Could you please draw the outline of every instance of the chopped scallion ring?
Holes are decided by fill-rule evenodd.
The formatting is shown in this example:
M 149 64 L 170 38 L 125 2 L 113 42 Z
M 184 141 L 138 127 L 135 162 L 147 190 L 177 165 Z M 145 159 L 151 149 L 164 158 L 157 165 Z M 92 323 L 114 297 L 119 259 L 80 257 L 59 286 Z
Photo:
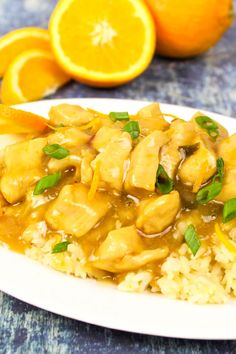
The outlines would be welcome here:
M 230 221 L 236 217 L 236 198 L 233 198 L 224 203 L 223 212 L 223 223 L 226 223 Z
M 215 181 L 199 190 L 197 194 L 196 199 L 199 204 L 206 204 L 210 201 L 214 199 L 220 193 L 222 189 L 222 183 L 220 182 Z
M 123 131 L 128 132 L 130 134 L 132 139 L 134 139 L 138 138 L 138 137 L 140 133 L 139 123 L 136 121 L 130 121 L 124 126 Z
M 187 228 L 184 235 L 185 240 L 193 255 L 195 256 L 199 249 L 201 245 L 201 243 L 195 228 L 191 223 Z
M 53 255 L 54 254 L 64 252 L 67 250 L 68 246 L 70 243 L 69 241 L 65 241 L 60 243 L 59 243 L 54 246 L 52 250 Z
M 44 191 L 57 185 L 59 182 L 62 176 L 61 172 L 57 172 L 57 173 L 45 176 L 38 181 L 36 185 L 34 190 L 33 195 L 39 195 L 43 193 L 44 193 Z
M 159 190 L 161 193 L 166 194 L 170 193 L 172 191 L 174 184 L 173 180 L 169 177 L 163 166 L 160 163 L 159 165 L 156 176 L 156 186 Z
M 217 172 L 215 176 L 213 178 L 211 183 L 199 190 L 197 194 L 196 199 L 199 204 L 206 204 L 210 201 L 214 199 L 222 191 L 223 185 L 222 186 L 224 175 L 224 161 L 222 158 L 218 158 L 217 161 Z
M 206 130 L 209 136 L 215 139 L 219 136 L 219 127 L 216 122 L 209 117 L 207 116 L 199 116 L 195 118 L 196 123 L 203 129 Z
M 128 112 L 111 112 L 109 113 L 109 117 L 110 117 L 112 121 L 116 122 L 118 119 L 118 121 L 129 120 L 129 116 Z
M 213 181 L 213 182 L 217 179 L 219 179 L 220 182 L 223 182 L 224 174 L 224 162 L 223 158 L 218 158 L 217 161 L 217 174 L 214 176 Z
M 64 158 L 68 156 L 70 154 L 69 150 L 65 149 L 65 148 L 58 144 L 50 144 L 52 145 L 47 145 L 43 148 L 43 152 L 48 156 L 52 157 L 59 160 Z

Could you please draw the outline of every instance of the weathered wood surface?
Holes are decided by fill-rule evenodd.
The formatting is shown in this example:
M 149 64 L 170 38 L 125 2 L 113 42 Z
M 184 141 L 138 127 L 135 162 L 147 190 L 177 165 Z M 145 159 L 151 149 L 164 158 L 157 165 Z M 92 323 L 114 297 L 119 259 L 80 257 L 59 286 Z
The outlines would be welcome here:
M 236 341 L 201 341 L 179 340 L 133 334 L 101 328 L 64 318 L 33 307 L 0 292 L 0 353 L 97 353 L 166 353 L 170 354 L 181 353 L 216 353 L 236 353 Z M 126 98 L 156 100 L 164 102 L 206 109 L 236 117 L 236 24 L 217 46 L 204 55 L 192 60 L 181 61 L 167 60 L 156 57 L 147 72 L 138 79 L 127 85 L 116 89 L 92 89 L 76 83 L 71 83 L 56 93 L 55 97 L 103 97 Z M 24 26 L 35 25 L 46 27 L 48 17 L 57 0 L 0 0 L 0 35 L 12 29 Z

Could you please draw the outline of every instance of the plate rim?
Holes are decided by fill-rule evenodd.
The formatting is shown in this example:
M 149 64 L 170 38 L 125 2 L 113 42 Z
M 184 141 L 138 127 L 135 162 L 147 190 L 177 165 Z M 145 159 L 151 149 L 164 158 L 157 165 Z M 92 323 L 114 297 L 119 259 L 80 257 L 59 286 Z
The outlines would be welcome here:
M 189 323 L 185 324 L 183 328 L 177 328 L 177 331 L 174 333 L 166 327 L 166 321 L 163 328 L 157 326 L 157 328 L 145 330 L 143 323 L 137 326 L 133 322 L 133 328 L 123 324 L 115 319 L 115 323 L 109 323 L 109 318 L 104 320 L 86 320 L 86 316 L 82 316 L 78 319 L 78 315 L 74 316 L 72 314 L 68 315 L 66 310 L 62 310 L 57 306 L 53 308 L 45 304 L 46 298 L 41 306 L 38 301 L 30 301 L 27 294 L 24 292 L 17 296 L 17 291 L 15 287 L 11 285 L 8 276 L 12 277 L 12 282 L 16 276 L 13 269 L 4 275 L 4 263 L 9 256 L 11 260 L 21 257 L 22 260 L 17 261 L 19 266 L 16 271 L 20 272 L 22 264 L 30 269 L 36 270 L 37 274 L 42 274 L 50 273 L 50 279 L 65 277 L 64 279 L 68 279 L 67 283 L 84 282 L 95 282 L 95 286 L 101 288 L 100 283 L 89 279 L 85 280 L 79 279 L 73 276 L 69 276 L 52 269 L 28 258 L 24 255 L 19 255 L 0 246 L 0 290 L 16 298 L 29 304 L 53 313 L 84 322 L 108 328 L 136 333 L 176 338 L 214 340 L 236 340 L 236 333 L 229 328 L 229 333 L 224 333 L 224 328 L 222 324 L 226 310 L 228 316 L 233 320 L 236 316 L 236 303 L 223 305 L 193 305 L 184 301 L 168 299 L 161 295 L 153 294 L 122 293 L 112 286 L 114 298 L 122 298 L 131 299 L 135 302 L 135 298 L 139 299 L 149 298 L 151 303 L 160 302 L 164 306 L 168 306 L 172 309 L 176 305 L 185 311 L 190 312 L 188 316 L 185 312 L 185 321 L 193 313 L 197 314 L 200 308 L 205 313 L 214 317 L 214 322 L 216 320 L 213 310 L 217 312 L 221 317 L 221 326 L 220 331 L 215 332 L 205 326 L 203 331 L 195 333 L 189 329 Z M 89 102 L 114 102 L 121 104 L 125 102 L 128 105 L 145 105 L 152 102 L 144 100 L 131 100 L 111 98 L 87 98 L 74 98 L 52 99 L 33 102 L 14 106 L 16 108 L 32 110 L 32 106 L 51 106 L 54 104 L 69 102 L 83 105 Z M 165 107 L 168 109 L 178 109 L 193 113 L 199 110 L 207 114 L 211 115 L 218 120 L 226 119 L 236 126 L 236 122 L 233 118 L 201 109 L 196 109 L 191 107 L 175 105 L 165 103 L 161 103 L 161 107 Z M 23 285 L 27 287 L 27 279 L 25 279 Z M 209 323 L 209 318 L 205 317 L 205 323 Z M 105 292 L 110 292 L 111 287 L 107 288 Z M 128 299 L 129 305 L 132 305 Z M 180 319 L 183 323 L 183 318 Z M 102 289 L 104 290 L 103 284 Z

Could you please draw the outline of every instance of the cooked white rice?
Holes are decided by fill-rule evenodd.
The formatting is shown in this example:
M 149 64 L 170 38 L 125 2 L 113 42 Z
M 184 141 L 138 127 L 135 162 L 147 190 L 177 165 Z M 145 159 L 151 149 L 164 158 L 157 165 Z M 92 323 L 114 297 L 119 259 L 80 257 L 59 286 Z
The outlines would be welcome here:
M 203 304 L 216 304 L 225 303 L 229 300 L 231 296 L 236 296 L 236 256 L 229 252 L 222 244 L 218 244 L 212 248 L 202 246 L 195 257 L 193 256 L 187 245 L 183 243 L 179 250 L 172 253 L 162 264 L 160 276 L 153 278 L 151 272 L 145 271 L 129 272 L 118 285 L 118 290 L 133 292 L 142 292 L 149 288 L 153 292 L 160 293 L 174 299 L 187 300 L 194 303 Z M 26 255 L 45 264 L 57 270 L 83 278 L 90 277 L 98 277 L 102 275 L 102 271 L 95 272 L 85 265 L 85 255 L 82 249 L 78 243 L 74 242 L 69 245 L 66 252 L 55 254 L 51 252 L 53 246 L 57 243 L 62 241 L 62 237 L 58 233 L 51 236 L 49 240 L 45 238 L 45 224 L 42 222 L 30 226 L 30 229 L 26 229 L 23 235 L 24 239 L 31 242 L 31 247 L 26 250 Z M 185 227 L 181 224 L 177 231 L 181 234 Z M 236 234 L 236 230 L 231 230 L 232 236 Z

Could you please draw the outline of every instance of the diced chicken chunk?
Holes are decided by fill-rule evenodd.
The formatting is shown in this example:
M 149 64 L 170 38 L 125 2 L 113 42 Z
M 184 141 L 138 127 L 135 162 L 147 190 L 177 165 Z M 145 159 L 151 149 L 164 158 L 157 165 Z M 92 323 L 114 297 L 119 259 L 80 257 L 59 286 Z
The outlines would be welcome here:
M 166 133 L 159 131 L 155 131 L 143 139 L 135 148 L 131 155 L 131 159 L 130 166 L 125 182 L 125 190 L 130 191 L 134 188 L 141 188 L 150 191 L 155 191 L 156 173 L 158 168 L 159 162 L 159 152 L 161 147 L 168 142 L 168 138 Z
M 4 197 L 9 203 L 15 203 L 22 199 L 25 195 L 29 187 L 35 183 L 44 175 L 43 170 L 43 159 L 44 155 L 43 150 L 47 143 L 47 138 L 38 138 L 32 140 L 26 141 L 12 145 L 6 147 L 4 157 L 4 168 L 2 177 L 1 182 L 1 190 Z
M 93 263 L 94 267 L 112 272 L 120 272 L 125 271 L 134 270 L 150 262 L 158 260 L 167 256 L 169 250 L 165 247 L 152 250 L 144 250 L 144 247 L 141 236 L 139 236 L 134 226 L 128 226 L 110 232 L 104 242 L 101 244 L 96 253 L 96 259 Z
M 225 175 L 223 181 L 223 187 L 221 192 L 215 199 L 219 201 L 225 202 L 230 199 L 232 198 L 236 198 L 236 158 L 235 160 L 236 152 L 236 134 L 234 134 L 228 138 L 224 139 L 219 145 L 218 150 L 218 156 L 223 158 L 225 165 Z
M 108 232 L 108 235 L 97 251 L 96 254 L 97 257 L 102 260 L 107 259 L 111 260 L 121 258 L 128 254 L 133 253 L 140 253 L 143 249 L 143 244 L 141 238 L 138 234 L 136 230 L 135 226 L 129 226 L 125 227 Z
M 181 207 L 181 203 L 179 194 L 177 191 L 173 191 L 166 195 L 151 198 L 147 200 L 142 201 L 140 204 L 138 216 L 136 223 L 137 228 L 142 230 L 145 234 L 154 234 L 159 233 L 163 231 L 174 222 L 175 218 Z
M 120 136 L 121 134 L 120 130 L 113 128 L 105 126 L 101 128 L 100 128 L 96 134 L 92 141 L 92 145 L 94 148 L 95 149 L 100 152 L 103 152 L 110 141 L 114 138 L 116 138 Z
M 120 133 L 119 137 L 113 137 L 106 147 L 104 151 L 97 156 L 96 160 L 96 164 L 99 163 L 100 179 L 103 182 L 111 188 L 120 191 L 122 190 L 126 169 L 127 169 L 130 152 L 132 148 L 132 141 L 129 133 L 123 132 L 125 133 Z
M 219 145 L 218 150 L 218 156 L 223 158 L 223 159 L 225 163 L 226 167 L 236 167 L 236 134 L 233 134 L 233 135 L 223 140 L 222 141 Z
M 63 124 L 65 126 L 80 126 L 86 124 L 92 120 L 94 119 L 94 114 L 84 109 L 78 105 L 65 104 L 61 104 L 56 106 L 55 106 L 50 109 L 49 116 L 51 124 L 55 126 Z
M 198 140 L 199 148 L 190 156 L 186 158 L 181 167 L 179 171 L 179 175 L 181 182 L 189 186 L 194 186 L 196 182 L 200 188 L 201 184 L 205 183 L 208 179 L 214 175 L 216 171 L 216 155 L 211 148 L 206 147 L 202 140 Z M 197 183 L 199 181 L 199 177 L 201 179 L 200 183 Z
M 210 137 L 206 130 L 200 127 L 198 123 L 196 122 L 196 118 L 200 116 L 205 116 L 205 114 L 201 112 L 198 112 L 192 117 L 191 122 L 193 122 L 193 123 L 198 134 L 200 134 L 204 141 L 207 142 L 212 145 L 212 144 L 216 142 L 216 143 L 227 137 L 228 137 L 228 132 L 225 127 L 224 127 L 219 123 L 215 121 L 213 121 L 217 124 L 218 128 L 219 135 L 216 141 Z M 209 118 L 211 118 L 210 116 Z
M 50 159 L 48 163 L 48 166 L 49 172 L 54 173 L 58 171 L 62 171 L 67 169 L 71 167 L 75 167 L 80 169 L 81 161 L 81 157 L 78 155 L 72 154 L 60 160 L 53 158 Z
M 169 176 L 173 179 L 176 173 L 177 168 L 182 158 L 182 156 L 179 148 L 183 146 L 188 146 L 192 145 L 194 140 L 196 136 L 196 132 L 195 132 L 193 123 L 187 122 L 180 120 L 175 120 L 171 125 L 170 134 L 171 138 L 168 144 L 164 145 L 161 150 L 160 158 L 160 162 Z
M 72 148 L 77 146 L 86 144 L 91 138 L 89 135 L 81 131 L 80 128 L 72 127 L 68 128 L 63 128 L 57 129 L 59 130 L 54 133 L 49 135 L 48 138 L 48 144 L 57 144 L 62 145 L 68 148 Z
M 169 123 L 165 121 L 165 120 L 161 112 L 160 107 L 158 103 L 153 103 L 141 109 L 134 118 L 134 120 L 136 120 L 139 122 L 142 134 L 147 135 L 156 130 L 165 130 L 169 127 Z
M 81 177 L 81 183 L 88 185 L 91 183 L 93 176 L 93 170 L 91 166 L 91 162 L 95 159 L 96 155 L 95 154 L 92 150 L 86 150 L 83 152 L 82 150 L 82 156 L 80 173 Z
M 62 230 L 69 234 L 71 234 L 80 237 L 84 235 L 96 225 L 105 214 L 106 214 L 110 207 L 109 197 L 104 193 L 97 192 L 92 202 L 88 200 L 88 188 L 81 184 L 75 184 L 73 185 L 67 185 L 63 187 L 58 197 L 49 208 L 46 214 L 46 220 L 51 227 L 56 230 Z
M 236 198 L 236 167 L 232 168 L 233 167 L 228 168 L 226 167 L 225 171 L 225 175 L 223 181 L 223 187 L 221 192 L 216 198 L 215 196 L 215 200 L 219 201 L 224 202 L 228 201 L 229 199 Z

